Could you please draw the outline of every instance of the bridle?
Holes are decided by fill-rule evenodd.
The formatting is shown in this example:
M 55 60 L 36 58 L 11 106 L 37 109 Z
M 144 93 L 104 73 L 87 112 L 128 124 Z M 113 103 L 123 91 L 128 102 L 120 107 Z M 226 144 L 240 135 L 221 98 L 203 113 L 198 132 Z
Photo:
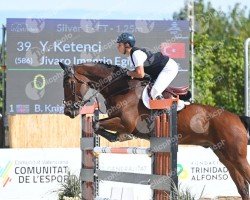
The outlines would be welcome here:
M 90 98 L 86 100 L 83 99 L 83 96 L 77 94 L 76 91 L 76 82 L 77 80 L 77 82 L 83 84 L 87 86 L 89 86 L 89 83 L 76 77 L 75 74 L 67 74 L 67 76 L 71 76 L 69 77 L 74 78 L 76 81 L 74 81 L 72 81 L 70 82 L 71 96 L 75 97 L 74 98 L 75 101 L 78 97 L 79 100 L 74 102 L 70 101 L 72 100 L 68 101 L 63 100 L 63 105 L 64 103 L 65 107 L 68 107 L 73 110 L 75 109 L 79 109 L 87 103 L 90 102 Z M 65 79 L 64 80 L 65 82 Z M 64 86 L 65 88 L 65 85 Z
M 72 110 L 80 109 L 82 107 L 87 103 L 91 101 L 92 97 L 93 97 L 96 95 L 94 94 L 89 98 L 85 100 L 84 101 L 83 96 L 77 94 L 76 91 L 76 82 L 83 84 L 89 87 L 91 87 L 91 82 L 87 82 L 78 78 L 75 74 L 76 73 L 74 69 L 72 69 L 71 73 L 66 73 L 65 75 L 68 77 L 74 78 L 77 81 L 72 81 L 70 82 L 71 96 L 75 97 L 74 98 L 75 101 L 77 97 L 80 100 L 73 102 L 71 100 L 69 101 L 62 100 L 64 105 Z M 130 89 L 133 89 L 128 87 L 115 93 L 110 95 L 111 96 L 113 96 Z M 104 86 L 101 90 L 108 86 L 110 83 L 109 84 Z M 64 82 L 65 80 L 66 76 L 65 78 L 64 76 Z M 118 77 L 118 79 L 120 78 L 122 77 Z M 98 101 L 97 97 L 96 100 L 97 101 Z M 65 85 L 64 86 L 65 88 Z

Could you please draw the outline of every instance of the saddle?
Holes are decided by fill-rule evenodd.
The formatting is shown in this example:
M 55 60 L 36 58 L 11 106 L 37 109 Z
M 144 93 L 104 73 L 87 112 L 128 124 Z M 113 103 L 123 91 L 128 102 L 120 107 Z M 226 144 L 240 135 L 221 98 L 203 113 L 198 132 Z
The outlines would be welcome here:
M 191 94 L 188 89 L 189 89 L 189 86 L 174 87 L 170 86 L 166 88 L 162 94 L 165 99 L 169 99 L 170 98 L 179 96 L 180 99 L 189 99 Z M 148 89 L 148 96 L 152 99 L 151 95 L 150 94 L 151 88 L 152 90 L 153 83 L 150 83 Z

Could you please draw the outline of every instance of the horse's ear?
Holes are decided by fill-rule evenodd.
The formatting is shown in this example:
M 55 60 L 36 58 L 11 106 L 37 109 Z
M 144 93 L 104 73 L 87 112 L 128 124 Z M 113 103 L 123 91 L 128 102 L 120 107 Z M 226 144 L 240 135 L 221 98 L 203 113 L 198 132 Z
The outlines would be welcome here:
M 59 62 L 60 67 L 65 71 L 68 66 L 66 64 Z
M 74 69 L 73 66 L 70 66 L 63 63 L 59 62 L 59 64 L 63 70 L 64 70 L 66 74 L 71 75 L 75 74 L 74 73 Z

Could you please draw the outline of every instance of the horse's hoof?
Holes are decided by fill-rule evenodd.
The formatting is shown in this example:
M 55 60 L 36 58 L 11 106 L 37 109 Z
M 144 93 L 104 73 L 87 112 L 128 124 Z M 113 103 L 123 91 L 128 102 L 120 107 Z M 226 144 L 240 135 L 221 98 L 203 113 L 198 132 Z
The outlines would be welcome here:
M 112 134 L 107 137 L 107 138 L 109 142 L 115 142 L 119 141 L 118 136 L 116 134 Z

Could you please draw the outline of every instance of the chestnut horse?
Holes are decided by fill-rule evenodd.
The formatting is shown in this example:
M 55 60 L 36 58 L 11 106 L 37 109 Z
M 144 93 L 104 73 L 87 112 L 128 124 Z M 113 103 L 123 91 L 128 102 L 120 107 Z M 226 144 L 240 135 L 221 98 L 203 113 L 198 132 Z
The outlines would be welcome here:
M 64 114 L 72 118 L 76 117 L 79 113 L 80 107 L 84 105 L 89 99 L 83 99 L 89 88 L 93 88 L 103 95 L 108 112 L 108 118 L 100 120 L 97 126 L 94 127 L 96 133 L 104 137 L 110 141 L 124 141 L 132 138 L 131 136 L 147 139 L 150 137 L 150 132 L 140 131 L 138 124 L 140 122 L 140 116 L 149 116 L 152 112 L 145 107 L 141 99 L 141 94 L 148 81 L 147 79 L 133 79 L 126 75 L 126 71 L 118 67 L 101 63 L 92 63 L 70 66 L 60 63 L 61 68 L 64 70 L 64 103 L 65 105 Z M 250 167 L 247 158 L 247 151 L 248 137 L 249 121 L 249 117 L 241 117 L 223 109 L 201 104 L 192 103 L 188 105 L 182 110 L 178 112 L 178 134 L 182 136 L 179 139 L 179 144 L 199 145 L 207 148 L 210 147 L 218 157 L 221 163 L 226 166 L 243 200 L 249 200 L 249 192 L 248 185 L 250 181 Z M 108 131 L 116 131 L 116 134 Z

